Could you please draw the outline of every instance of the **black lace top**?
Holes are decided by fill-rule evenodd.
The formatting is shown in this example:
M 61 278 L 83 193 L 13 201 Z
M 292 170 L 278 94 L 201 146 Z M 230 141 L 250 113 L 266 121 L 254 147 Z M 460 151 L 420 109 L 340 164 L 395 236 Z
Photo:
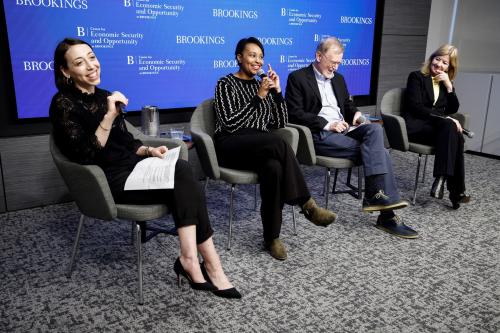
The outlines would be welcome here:
M 72 161 L 83 164 L 97 164 L 104 170 L 112 191 L 115 194 L 123 190 L 126 179 L 135 166 L 143 157 L 136 155 L 137 150 L 143 143 L 133 138 L 126 128 L 125 121 L 120 117 L 116 118 L 110 131 L 109 137 L 104 147 L 100 145 L 95 133 L 107 110 L 107 97 L 111 92 L 97 88 L 93 94 L 84 93 L 75 87 L 67 90 L 56 93 L 52 99 L 50 107 L 50 118 L 53 128 L 53 134 L 55 142 L 62 152 Z

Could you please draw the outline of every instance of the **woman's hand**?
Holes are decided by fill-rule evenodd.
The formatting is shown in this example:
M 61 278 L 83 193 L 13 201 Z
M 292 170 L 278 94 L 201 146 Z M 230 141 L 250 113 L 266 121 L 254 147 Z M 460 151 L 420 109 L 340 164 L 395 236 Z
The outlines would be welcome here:
M 107 111 L 106 116 L 112 119 L 114 119 L 123 111 L 117 105 L 119 104 L 128 105 L 128 99 L 120 92 L 116 91 L 107 97 Z
M 363 115 L 362 114 L 360 111 L 358 111 L 354 114 L 353 118 L 352 125 L 357 125 L 358 119 L 359 118 Z
M 457 130 L 459 133 L 463 133 L 463 129 L 459 121 L 458 120 L 451 117 L 445 117 L 448 119 L 452 120 L 455 124 L 457 128 Z
M 261 81 L 257 94 L 260 98 L 264 99 L 267 95 L 272 86 L 272 82 L 268 77 L 264 77 Z
M 442 82 L 446 88 L 449 93 L 453 91 L 453 87 L 448 75 L 446 72 L 440 72 L 439 74 L 434 77 L 434 80 L 438 82 Z
M 166 146 L 160 146 L 155 148 L 151 147 L 149 149 L 149 156 L 154 157 L 164 158 L 165 154 L 167 153 L 168 149 Z
M 100 122 L 96 130 L 95 134 L 98 140 L 103 148 L 107 142 L 114 121 L 118 115 L 122 112 L 121 108 L 116 105 L 118 104 L 122 104 L 126 106 L 128 103 L 128 99 L 121 93 L 116 91 L 107 97 L 107 111 L 103 118 Z
M 265 98 L 271 89 L 276 89 L 277 93 L 281 93 L 280 80 L 278 75 L 274 72 L 269 64 L 268 65 L 268 76 L 262 78 L 260 86 L 257 94 L 262 98 Z
M 276 89 L 276 92 L 281 93 L 280 81 L 279 77 L 275 71 L 272 68 L 270 64 L 268 64 L 268 76 L 269 78 L 272 82 L 272 88 Z

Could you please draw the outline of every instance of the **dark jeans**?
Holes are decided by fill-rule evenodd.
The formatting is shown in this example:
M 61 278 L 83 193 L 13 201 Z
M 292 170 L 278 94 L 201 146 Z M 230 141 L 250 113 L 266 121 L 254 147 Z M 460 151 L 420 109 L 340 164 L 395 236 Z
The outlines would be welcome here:
M 172 213 L 176 228 L 192 225 L 196 225 L 196 238 L 197 244 L 201 244 L 211 237 L 213 233 L 208 216 L 204 193 L 201 188 L 199 183 L 194 179 L 191 167 L 187 161 L 182 160 L 178 160 L 175 167 L 174 189 L 145 190 L 123 191 L 113 194 L 116 203 L 131 204 L 166 204 Z
M 394 201 L 400 200 L 400 196 L 396 186 L 392 168 L 392 161 L 390 155 L 384 146 L 383 129 L 379 124 L 365 124 L 354 130 L 344 135 L 344 134 L 328 131 L 322 131 L 318 134 L 314 134 L 313 137 L 316 153 L 320 155 L 350 159 L 355 162 L 362 162 L 367 185 L 367 197 L 375 193 L 368 193 L 368 189 L 373 187 L 368 180 L 368 176 L 375 176 L 380 175 L 382 178 L 381 182 L 384 192 Z M 380 188 L 373 190 L 377 192 Z
M 292 205 L 302 205 L 311 197 L 292 148 L 284 141 L 274 134 L 253 129 L 244 129 L 233 133 L 220 133 L 215 136 L 215 146 L 219 164 L 225 167 L 243 170 L 250 170 L 256 172 L 259 178 L 261 199 L 261 211 L 264 239 L 268 241 L 279 237 L 282 220 L 282 210 L 285 203 Z

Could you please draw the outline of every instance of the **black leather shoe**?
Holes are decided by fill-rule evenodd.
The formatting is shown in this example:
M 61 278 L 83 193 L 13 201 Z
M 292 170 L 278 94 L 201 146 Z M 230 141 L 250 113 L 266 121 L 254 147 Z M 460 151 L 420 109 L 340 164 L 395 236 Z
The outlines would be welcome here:
M 452 204 L 452 208 L 455 210 L 458 210 L 456 209 L 460 208 L 460 203 L 469 203 L 471 199 L 471 196 L 464 193 L 460 193 L 458 196 L 454 196 L 450 194 L 450 196 L 449 197 Z
M 378 218 L 375 227 L 382 230 L 386 232 L 402 238 L 410 239 L 414 239 L 419 237 L 418 232 L 405 225 L 401 220 L 400 216 L 395 215 L 395 216 L 388 219 L 382 219 L 380 215 Z
M 435 198 L 442 199 L 444 195 L 444 185 L 446 181 L 445 177 L 443 176 L 438 176 L 440 177 L 436 177 L 432 185 L 430 196 L 434 197 Z
M 212 290 L 213 294 L 219 297 L 231 299 L 241 299 L 242 295 L 240 294 L 236 288 L 222 289 L 224 290 L 218 289 L 216 286 L 216 290 Z M 212 283 L 207 271 L 206 270 L 204 262 L 200 263 L 200 268 L 204 277 L 208 282 Z
M 379 190 L 372 198 L 363 198 L 362 210 L 365 212 L 382 211 L 399 209 L 404 208 L 408 206 L 408 202 L 404 201 L 405 200 L 392 201 L 389 196 L 386 195 L 383 190 Z

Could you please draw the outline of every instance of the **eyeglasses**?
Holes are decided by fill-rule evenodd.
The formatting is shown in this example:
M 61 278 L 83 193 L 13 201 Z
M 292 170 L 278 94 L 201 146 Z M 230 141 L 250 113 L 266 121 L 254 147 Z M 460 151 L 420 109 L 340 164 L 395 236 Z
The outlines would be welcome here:
M 341 65 L 342 61 L 336 61 L 332 59 L 329 59 L 325 54 L 321 54 L 322 58 L 325 59 L 326 64 L 330 66 L 334 66 L 337 67 Z

